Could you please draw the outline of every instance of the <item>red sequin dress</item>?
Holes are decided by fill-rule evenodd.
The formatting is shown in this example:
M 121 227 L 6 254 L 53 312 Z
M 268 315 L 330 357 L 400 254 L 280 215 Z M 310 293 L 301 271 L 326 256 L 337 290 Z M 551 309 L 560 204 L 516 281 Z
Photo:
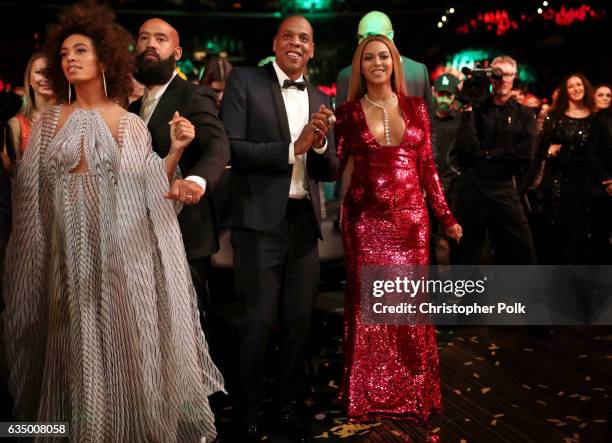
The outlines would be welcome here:
M 423 193 L 425 192 L 436 216 L 444 228 L 456 223 L 448 208 L 432 157 L 428 108 L 421 98 L 398 96 L 406 128 L 402 143 L 398 146 L 380 146 L 368 128 L 360 102 L 356 100 L 345 103 L 336 111 L 337 123 L 335 129 L 341 161 L 345 164 L 351 155 L 354 167 L 350 185 L 343 203 L 343 237 L 347 267 L 347 278 L 344 338 L 344 372 L 339 398 L 347 407 L 348 418 L 355 423 L 383 418 L 410 419 L 426 423 L 431 413 L 441 411 L 440 375 L 434 326 L 394 325 L 372 325 L 362 323 L 360 308 L 360 273 L 363 265 L 395 265 L 428 264 L 430 229 L 427 209 Z

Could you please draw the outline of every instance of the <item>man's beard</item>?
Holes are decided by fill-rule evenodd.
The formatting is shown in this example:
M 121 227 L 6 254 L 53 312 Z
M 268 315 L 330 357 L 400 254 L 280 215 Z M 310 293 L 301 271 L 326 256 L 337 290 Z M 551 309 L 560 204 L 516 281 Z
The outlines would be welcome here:
M 141 83 L 147 86 L 161 85 L 165 84 L 170 80 L 175 69 L 176 61 L 173 54 L 168 57 L 168 58 L 155 61 L 144 60 L 144 55 L 147 53 L 145 52 L 138 56 L 136 64 L 136 69 L 134 73 L 134 78 Z

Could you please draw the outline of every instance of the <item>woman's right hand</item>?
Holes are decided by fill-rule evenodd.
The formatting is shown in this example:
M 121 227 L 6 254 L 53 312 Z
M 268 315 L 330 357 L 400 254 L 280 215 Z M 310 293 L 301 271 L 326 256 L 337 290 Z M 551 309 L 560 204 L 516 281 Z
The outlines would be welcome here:
M 549 147 L 547 154 L 548 154 L 548 157 L 556 157 L 560 150 L 562 145 L 560 144 L 551 144 Z
M 190 144 L 195 137 L 195 126 L 187 119 L 179 115 L 178 111 L 176 111 L 172 119 L 169 123 L 170 127 L 171 145 L 171 150 L 176 150 L 181 151 Z

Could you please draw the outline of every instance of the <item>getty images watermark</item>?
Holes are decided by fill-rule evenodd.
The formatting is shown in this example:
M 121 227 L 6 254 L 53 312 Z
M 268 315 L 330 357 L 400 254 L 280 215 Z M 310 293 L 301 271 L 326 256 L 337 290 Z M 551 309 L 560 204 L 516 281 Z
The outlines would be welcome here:
M 361 281 L 361 311 L 363 322 L 370 324 L 408 325 L 413 324 L 464 325 L 612 325 L 612 266 L 430 266 L 414 265 L 396 266 L 367 265 L 362 268 Z

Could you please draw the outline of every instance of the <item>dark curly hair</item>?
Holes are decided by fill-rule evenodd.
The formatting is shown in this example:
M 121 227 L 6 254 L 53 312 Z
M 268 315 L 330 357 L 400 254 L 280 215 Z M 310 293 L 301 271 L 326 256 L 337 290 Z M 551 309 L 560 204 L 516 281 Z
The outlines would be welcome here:
M 583 75 L 579 73 L 574 73 L 566 76 L 559 85 L 559 93 L 550 112 L 550 115 L 563 116 L 569 107 L 569 95 L 567 89 L 567 83 L 572 77 L 576 77 L 580 79 L 583 85 L 584 91 L 583 104 L 592 112 L 595 108 L 594 104 L 593 89 L 588 79 Z
M 52 89 L 60 102 L 67 102 L 68 84 L 61 66 L 61 47 L 66 38 L 77 33 L 89 37 L 93 42 L 98 60 L 105 66 L 105 76 L 109 98 L 120 99 L 127 97 L 131 83 L 131 75 L 134 69 L 134 58 L 129 49 L 133 41 L 131 34 L 115 22 L 115 15 L 110 8 L 91 0 L 86 0 L 66 9 L 60 14 L 58 23 L 52 25 L 48 28 L 46 41 L 43 50 L 48 62 L 46 74 L 52 85 Z

